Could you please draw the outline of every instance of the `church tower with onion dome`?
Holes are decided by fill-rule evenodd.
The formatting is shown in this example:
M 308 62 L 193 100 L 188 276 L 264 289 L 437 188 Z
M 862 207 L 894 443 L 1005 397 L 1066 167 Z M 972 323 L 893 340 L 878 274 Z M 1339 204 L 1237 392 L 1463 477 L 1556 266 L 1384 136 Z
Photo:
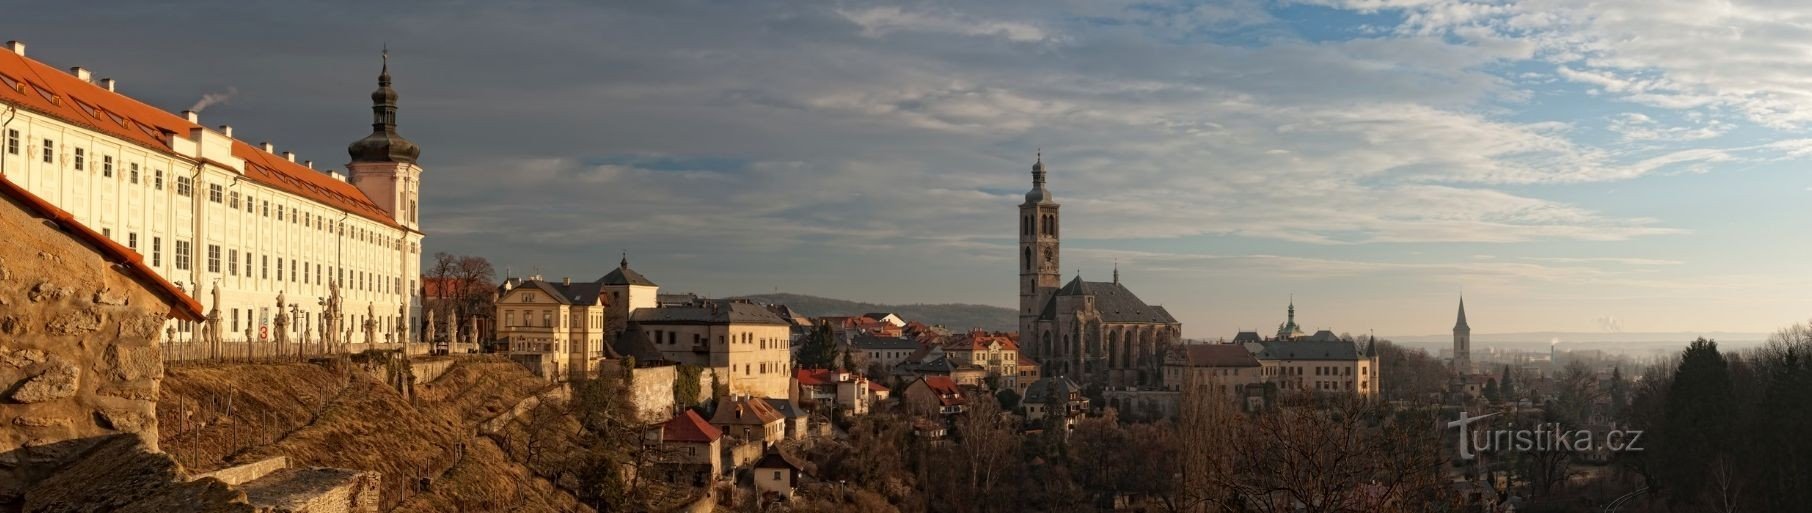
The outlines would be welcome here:
M 397 133 L 397 94 L 392 86 L 385 52 L 383 68 L 378 78 L 378 89 L 371 94 L 373 119 L 371 134 L 349 145 L 348 150 L 351 159 L 347 166 L 350 182 L 364 192 L 371 200 L 390 214 L 400 226 L 419 232 L 419 200 L 421 169 L 417 162 L 421 149 Z

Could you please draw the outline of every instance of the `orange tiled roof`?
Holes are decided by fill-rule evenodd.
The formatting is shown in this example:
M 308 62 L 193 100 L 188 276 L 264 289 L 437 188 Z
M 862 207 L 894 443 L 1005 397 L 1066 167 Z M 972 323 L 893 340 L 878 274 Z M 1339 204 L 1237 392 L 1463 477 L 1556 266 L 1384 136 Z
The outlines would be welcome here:
M 689 409 L 683 413 L 674 417 L 662 425 L 663 440 L 669 442 L 683 442 L 708 443 L 717 440 L 721 435 L 720 430 L 706 422 L 696 413 Z
M 990 333 L 979 330 L 974 330 L 965 334 L 949 337 L 945 343 L 945 348 L 949 350 L 962 351 L 973 351 L 986 350 L 990 344 L 998 342 L 1003 350 L 1018 351 L 1017 343 L 1012 336 L 1000 333 Z
M 836 371 L 828 369 L 802 369 L 795 369 L 795 377 L 799 384 L 803 386 L 815 386 L 832 385 L 837 383 L 837 375 Z
M 170 137 L 187 137 L 192 129 L 204 128 L 181 117 L 88 82 L 41 62 L 7 51 L 0 51 L 0 102 L 114 136 L 151 150 L 174 156 L 170 143 Z M 244 175 L 252 181 L 316 201 L 394 227 L 401 228 L 388 213 L 372 201 L 357 187 L 235 139 L 232 146 L 232 155 L 245 161 Z
M 76 220 L 73 215 L 58 208 L 0 175 L 0 197 L 10 197 L 15 199 L 25 208 L 54 222 L 73 237 L 94 247 L 106 260 L 120 264 L 126 272 L 149 290 L 163 298 L 171 306 L 169 317 L 192 321 L 201 321 L 203 317 L 203 306 L 182 290 L 163 278 L 143 263 L 141 255 L 135 251 L 120 245 Z

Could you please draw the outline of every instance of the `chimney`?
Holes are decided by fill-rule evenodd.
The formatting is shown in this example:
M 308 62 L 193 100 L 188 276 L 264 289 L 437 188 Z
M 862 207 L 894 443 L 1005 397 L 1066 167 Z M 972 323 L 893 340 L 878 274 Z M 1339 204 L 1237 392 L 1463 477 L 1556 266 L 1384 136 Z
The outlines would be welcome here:
M 82 81 L 87 82 L 91 80 L 91 72 L 85 68 L 78 66 L 69 68 L 70 73 Z
M 25 56 L 25 52 L 26 46 L 23 42 L 15 40 L 10 40 L 6 42 L 6 48 L 19 56 Z
M 229 138 L 233 138 L 233 128 L 229 125 L 220 125 L 219 130 L 223 135 Z
M 305 160 L 303 164 L 309 169 L 314 169 L 312 160 Z
M 568 276 L 563 278 L 563 284 L 569 286 L 571 285 L 571 280 L 570 276 Z
M 193 123 L 199 123 L 199 115 L 197 112 L 189 110 L 183 110 L 182 114 L 188 122 Z
M 290 162 L 295 162 L 295 156 L 294 152 L 287 151 L 283 153 L 283 157 Z
M 274 145 L 268 142 L 261 142 L 260 146 L 263 151 L 274 154 Z
M 111 78 L 104 78 L 100 80 L 100 85 L 107 90 L 111 92 L 116 91 L 116 81 Z

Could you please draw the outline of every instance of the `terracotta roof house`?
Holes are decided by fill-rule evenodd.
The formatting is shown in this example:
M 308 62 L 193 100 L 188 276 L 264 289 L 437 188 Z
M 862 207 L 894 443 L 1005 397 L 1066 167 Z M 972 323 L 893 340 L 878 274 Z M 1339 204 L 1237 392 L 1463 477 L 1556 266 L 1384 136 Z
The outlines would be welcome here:
M 954 415 L 966 411 L 967 395 L 955 381 L 946 376 L 924 376 L 912 382 L 905 387 L 901 395 L 909 407 L 928 413 L 935 413 L 945 415 Z
M 720 441 L 723 435 L 718 428 L 708 423 L 694 411 L 689 409 L 650 430 L 650 438 L 656 439 L 663 447 L 655 475 L 663 475 L 669 483 L 699 485 L 708 483 L 720 475 Z
M 715 412 L 710 422 L 725 434 L 743 441 L 759 443 L 765 445 L 777 442 L 785 437 L 785 417 L 765 400 L 760 399 L 724 397 L 719 399 Z

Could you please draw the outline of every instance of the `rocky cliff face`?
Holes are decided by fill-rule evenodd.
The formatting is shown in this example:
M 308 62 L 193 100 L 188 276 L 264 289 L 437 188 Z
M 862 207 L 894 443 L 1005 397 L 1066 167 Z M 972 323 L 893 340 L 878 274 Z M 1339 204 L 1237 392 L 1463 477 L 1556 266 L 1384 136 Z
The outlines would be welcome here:
M 80 456 L 109 435 L 126 434 L 136 436 L 144 448 L 156 451 L 158 436 L 155 405 L 163 375 L 158 346 L 159 332 L 172 308 L 120 263 L 119 254 L 110 254 L 77 233 L 48 221 L 26 201 L 0 194 L 0 288 L 0 511 L 17 506 L 28 486 L 48 476 L 58 464 Z

